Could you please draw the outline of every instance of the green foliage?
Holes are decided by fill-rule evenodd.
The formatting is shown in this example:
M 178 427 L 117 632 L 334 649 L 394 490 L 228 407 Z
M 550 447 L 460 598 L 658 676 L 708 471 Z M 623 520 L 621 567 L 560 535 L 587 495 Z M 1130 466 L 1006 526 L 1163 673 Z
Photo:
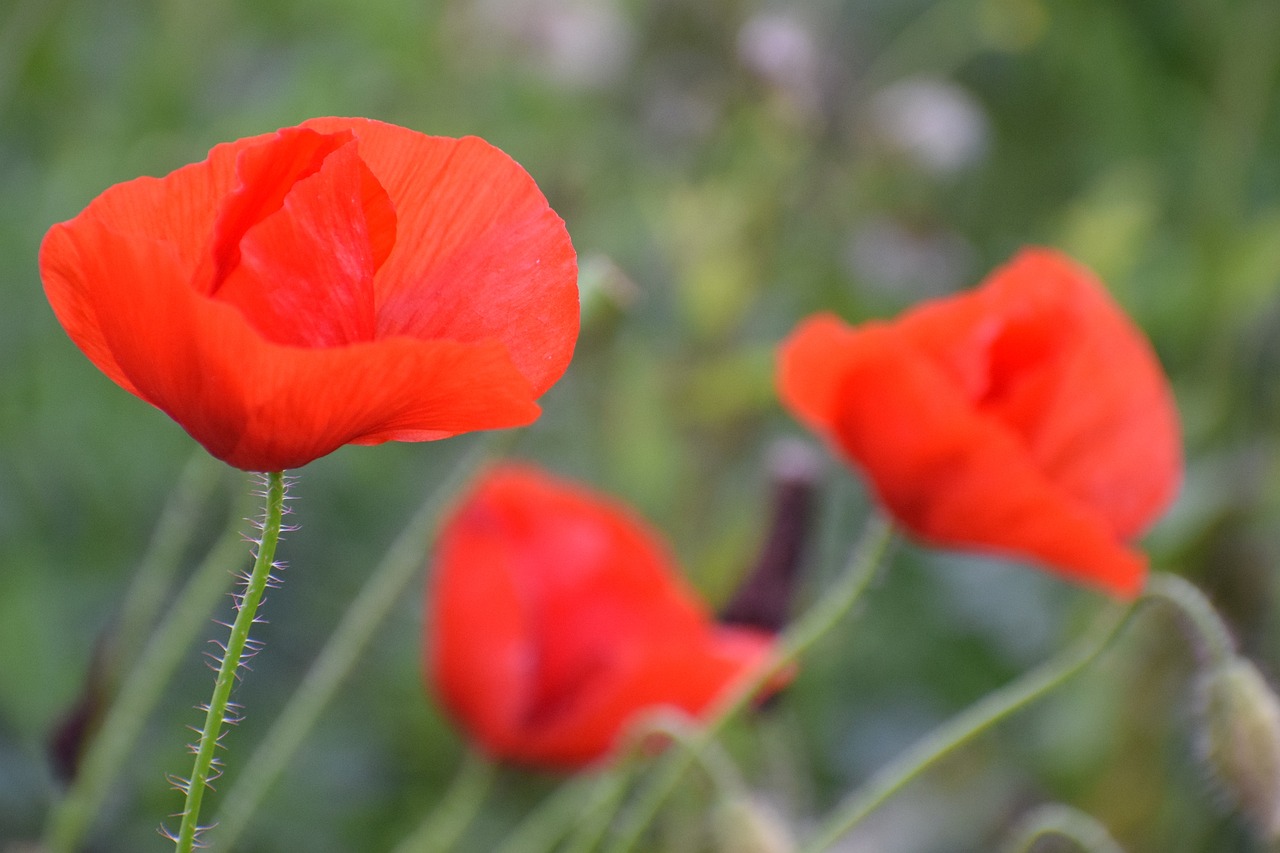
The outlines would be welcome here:
M 770 349 L 804 313 L 827 308 L 854 319 L 887 314 L 923 297 L 969 285 L 1024 243 L 1056 244 L 1095 267 L 1151 338 L 1173 378 L 1185 421 L 1189 466 L 1181 502 L 1149 540 L 1155 564 L 1183 571 L 1211 592 L 1265 672 L 1277 672 L 1275 601 L 1280 553 L 1280 11 L 1274 0 L 935 0 L 769 4 L 738 0 L 475 0 L 451 3 L 318 0 L 14 0 L 0 9 L 0 302 L 0 846 L 37 838 L 55 787 L 42 753 L 52 725 L 76 700 L 96 642 L 107 631 L 169 490 L 194 446 L 177 427 L 110 383 L 67 341 L 43 299 L 35 261 L 41 234 L 112 183 L 196 161 L 215 143 L 325 114 L 373 116 L 434 134 L 481 134 L 522 162 L 548 194 L 597 278 L 576 361 L 514 451 L 629 500 L 670 537 L 694 584 L 721 600 L 751 562 L 766 505 L 765 451 L 772 438 L 800 432 L 775 406 Z M 777 795 L 795 822 L 819 813 L 917 734 L 1064 644 L 1094 598 L 1020 567 L 911 552 L 868 597 L 863 617 L 823 643 L 768 727 L 789 747 L 752 780 Z M 1059 798 L 1094 814 L 1131 853 L 1259 850 L 1241 824 L 1208 798 L 1191 759 L 1185 650 L 1145 622 L 1095 675 L 953 760 L 931 783 L 903 796 L 915 829 L 893 810 L 879 823 L 884 849 L 924 852 L 989 849 L 1021 804 Z M 421 688 L 418 590 L 402 602 L 247 834 L 242 850 L 388 850 L 441 798 L 460 744 Z M 237 694 L 249 717 L 226 737 L 233 776 L 396 531 L 463 447 L 458 443 L 344 449 L 300 472 L 295 533 L 281 547 L 291 567 L 266 606 L 265 650 Z M 194 649 L 130 762 L 98 826 L 95 852 L 158 849 L 154 826 L 179 805 L 162 774 L 185 766 L 184 741 L 209 681 Z M 833 465 L 806 588 L 812 599 L 840 561 L 865 506 L 852 475 Z M 506 770 L 466 848 L 484 850 L 551 788 L 548 779 Z M 986 792 L 962 820 L 938 803 Z M 197 540 L 216 537 L 222 508 Z

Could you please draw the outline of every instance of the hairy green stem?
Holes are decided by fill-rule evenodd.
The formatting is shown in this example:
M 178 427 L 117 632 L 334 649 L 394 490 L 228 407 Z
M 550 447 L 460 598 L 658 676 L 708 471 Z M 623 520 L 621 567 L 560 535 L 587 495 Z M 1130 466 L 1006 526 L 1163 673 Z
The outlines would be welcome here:
M 766 663 L 729 693 L 715 706 L 705 722 L 687 741 L 684 749 L 665 755 L 649 781 L 623 816 L 617 835 L 607 850 L 611 853 L 624 853 L 634 849 L 659 809 L 694 762 L 695 758 L 717 735 L 730 719 L 747 705 L 767 683 L 831 630 L 854 606 L 872 579 L 892 538 L 892 527 L 877 515 L 870 520 L 843 573 L 818 601 L 781 639 L 774 653 Z
M 1153 574 L 1149 579 L 1143 599 L 1162 601 L 1176 608 L 1190 630 L 1193 646 L 1201 658 L 1218 666 L 1236 655 L 1236 645 L 1229 628 L 1203 592 L 1196 586 L 1180 576 L 1162 572 Z
M 446 794 L 415 831 L 394 848 L 393 853 L 447 853 L 452 850 L 480 810 L 493 782 L 496 767 L 489 759 L 474 751 L 466 753 L 461 766 Z
M 846 833 L 924 770 L 996 723 L 1050 692 L 1081 671 L 1107 647 L 1137 608 L 1108 607 L 1084 635 L 1064 652 L 983 698 L 918 741 L 915 745 L 883 767 L 839 805 L 802 849 L 802 853 L 815 853 L 829 849 Z
M 220 843 L 230 849 L 243 832 L 261 802 L 284 769 L 356 663 L 375 632 L 414 577 L 422 570 L 426 543 L 434 534 L 445 506 L 494 449 L 494 441 L 481 441 L 471 448 L 410 519 L 359 592 L 296 689 L 228 792 L 217 815 Z
M 625 786 L 625 779 L 619 774 L 613 771 L 602 774 L 586 774 L 575 776 L 560 786 L 519 823 L 494 853 L 544 853 L 553 849 L 563 838 L 572 822 L 586 809 L 588 813 L 595 813 L 594 803 L 599 800 L 612 800 L 618 787 Z
M 70 789 L 50 814 L 43 843 L 50 853 L 72 853 L 77 850 L 128 755 L 172 675 L 227 586 L 228 567 L 235 564 L 242 552 L 241 517 L 248 512 L 247 507 L 233 514 L 231 523 L 189 578 L 124 679 L 95 737 L 90 741 Z
M 186 780 L 177 780 L 178 787 L 186 792 L 179 831 L 174 838 L 177 853 L 191 853 L 201 829 L 198 822 L 203 795 L 211 780 L 218 775 L 215 752 L 220 745 L 222 727 L 227 718 L 230 693 L 238 678 L 238 673 L 262 596 L 272 578 L 271 573 L 284 515 L 286 482 L 283 472 L 273 472 L 266 475 L 266 506 L 253 567 L 247 579 L 242 593 L 236 598 L 237 612 L 220 664 L 213 693 L 207 706 L 205 720 L 201 729 L 191 776 Z

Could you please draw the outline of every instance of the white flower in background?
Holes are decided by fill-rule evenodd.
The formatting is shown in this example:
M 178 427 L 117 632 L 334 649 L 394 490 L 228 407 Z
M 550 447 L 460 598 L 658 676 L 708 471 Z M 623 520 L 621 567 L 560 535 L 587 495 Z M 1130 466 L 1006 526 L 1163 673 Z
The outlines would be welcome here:
M 877 137 L 908 156 L 927 171 L 942 175 L 953 173 L 977 161 L 985 153 L 988 136 L 988 121 L 984 110 L 968 92 L 953 83 L 940 79 L 912 78 L 896 82 L 882 89 L 873 97 L 870 107 L 870 119 Z
M 791 14 L 774 11 L 763 11 L 755 14 L 744 23 L 737 36 L 737 54 L 743 65 L 782 93 L 801 110 L 812 113 L 821 105 L 821 58 L 812 29 Z
M 942 295 L 953 291 L 970 281 L 975 254 L 971 246 L 959 236 L 951 232 L 939 230 L 913 230 L 890 218 L 875 218 L 866 222 L 852 235 L 845 253 L 845 260 L 850 270 L 868 290 L 899 295 L 905 299 L 919 299 Z
M 546 78 L 567 87 L 585 89 L 603 88 L 619 80 L 629 67 L 634 47 L 633 27 L 616 2 L 609 0 L 477 0 L 473 7 L 474 24 L 499 51 L 516 49 Z

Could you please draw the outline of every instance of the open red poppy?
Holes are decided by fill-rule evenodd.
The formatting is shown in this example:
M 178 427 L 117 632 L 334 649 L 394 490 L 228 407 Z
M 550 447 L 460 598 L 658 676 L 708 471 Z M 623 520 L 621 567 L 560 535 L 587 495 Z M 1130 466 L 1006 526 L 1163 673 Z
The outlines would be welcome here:
M 623 507 L 529 467 L 509 465 L 489 471 L 449 519 L 439 541 L 427 604 L 426 657 L 428 676 L 446 709 L 488 754 L 520 763 L 557 768 L 576 768 L 606 755 L 628 722 L 639 712 L 666 705 L 697 716 L 725 690 L 763 661 L 773 647 L 771 634 L 715 625 L 674 571 L 671 559 L 657 537 Z
M 579 329 L 575 255 L 566 230 L 528 174 L 502 152 L 481 140 L 433 137 L 366 119 L 322 118 L 270 134 L 216 146 L 207 159 L 160 178 L 139 178 L 108 189 L 72 220 L 53 226 L 41 247 L 40 268 L 49 302 L 73 341 L 117 384 L 164 411 L 218 458 L 249 471 L 295 468 L 347 444 L 432 440 L 467 431 L 524 425 L 539 415 L 535 400 L 564 372 Z
M 852 329 L 830 314 L 804 321 L 781 346 L 778 384 L 784 405 L 864 470 L 880 500 L 903 527 L 929 543 L 985 550 L 1034 560 L 1072 579 L 1097 585 L 1122 598 L 1138 594 L 1145 578 L 1146 558 L 1126 544 L 1142 532 L 1169 503 L 1179 483 L 1182 466 L 1178 422 L 1170 388 L 1146 340 L 1087 271 L 1052 250 L 1026 250 L 972 292 L 923 304 L 891 323 L 871 322 Z

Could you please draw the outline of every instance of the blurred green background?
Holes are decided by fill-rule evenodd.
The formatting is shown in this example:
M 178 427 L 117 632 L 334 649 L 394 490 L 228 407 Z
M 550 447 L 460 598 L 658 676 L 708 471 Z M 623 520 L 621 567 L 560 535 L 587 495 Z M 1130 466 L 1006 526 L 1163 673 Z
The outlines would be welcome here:
M 0 0 L 0 416 L 0 851 L 37 838 L 56 790 L 43 743 L 80 693 L 95 641 L 111 622 L 175 480 L 196 447 L 179 428 L 102 377 L 63 335 L 43 297 L 35 260 L 42 233 L 113 183 L 199 160 L 213 144 L 327 114 L 370 116 L 438 135 L 480 134 L 523 163 L 567 222 L 583 264 L 584 328 L 574 363 L 512 452 L 623 497 L 660 528 L 713 606 L 724 601 L 757 549 L 769 499 L 765 455 L 776 438 L 802 433 L 774 402 L 771 349 L 804 314 L 826 308 L 859 320 L 972 284 L 1026 243 L 1057 245 L 1093 267 L 1151 337 L 1173 380 L 1184 421 L 1188 468 L 1181 500 L 1147 541 L 1156 565 L 1184 573 L 1208 590 L 1268 676 L 1280 673 L 1275 611 L 1280 522 L 1280 3 L 1270 0 L 883 0 L 770 3 L 747 0 L 107 0 Z M 798 831 L 924 730 L 1053 652 L 1084 627 L 1101 599 L 1025 567 L 902 548 L 855 619 L 821 644 L 771 714 L 737 728 L 731 741 L 752 781 Z M 990 850 L 1027 807 L 1062 800 L 1094 814 L 1131 853 L 1264 850 L 1229 811 L 1199 759 L 1192 653 L 1173 621 L 1150 612 L 1085 676 L 941 765 L 852 834 L 844 850 L 937 853 Z M 246 851 L 386 851 L 439 799 L 458 762 L 462 744 L 425 695 L 419 674 L 420 584 L 385 625 L 237 848 Z M 249 716 L 228 735 L 228 784 L 397 530 L 472 439 L 441 443 L 344 449 L 302 470 L 284 588 L 269 597 L 262 655 L 236 696 Z M 185 741 L 212 679 L 194 648 L 112 791 L 89 850 L 165 850 L 155 826 L 180 805 L 162 774 L 188 770 Z M 809 602 L 836 568 L 867 510 L 857 478 L 832 463 L 802 600 Z M 483 850 L 556 783 L 551 777 L 506 770 L 465 849 Z M 245 481 L 231 473 L 183 565 L 196 563 Z

